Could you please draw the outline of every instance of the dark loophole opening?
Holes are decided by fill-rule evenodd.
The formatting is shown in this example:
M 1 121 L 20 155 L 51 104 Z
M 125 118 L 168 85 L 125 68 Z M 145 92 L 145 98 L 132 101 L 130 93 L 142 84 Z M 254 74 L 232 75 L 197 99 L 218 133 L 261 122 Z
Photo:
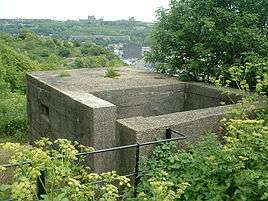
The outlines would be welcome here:
M 49 107 L 45 105 L 42 103 L 40 103 L 41 109 L 41 114 L 45 119 L 45 120 L 49 122 Z

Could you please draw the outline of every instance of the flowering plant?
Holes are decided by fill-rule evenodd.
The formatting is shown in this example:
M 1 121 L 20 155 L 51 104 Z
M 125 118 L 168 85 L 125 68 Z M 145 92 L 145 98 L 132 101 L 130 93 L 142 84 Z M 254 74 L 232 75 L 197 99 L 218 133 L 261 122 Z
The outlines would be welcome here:
M 3 149 L 16 153 L 10 158 L 10 163 L 17 165 L 13 173 L 13 180 L 10 185 L 1 185 L 0 191 L 5 191 L 5 195 L 7 194 L 11 196 L 13 200 L 24 201 L 33 201 L 37 200 L 52 201 L 66 201 L 70 200 L 77 201 L 91 201 L 95 200 L 104 201 L 115 201 L 119 197 L 119 193 L 127 190 L 130 186 L 128 178 L 116 174 L 116 172 L 100 173 L 102 174 L 93 173 L 85 164 L 84 158 L 77 157 L 78 152 L 91 152 L 93 149 L 65 139 L 58 139 L 53 142 L 46 138 L 43 138 L 35 142 L 35 146 L 27 145 L 27 146 L 16 143 L 9 143 L 1 144 Z M 38 178 L 46 193 L 40 197 L 37 194 L 37 180 Z M 45 184 L 40 178 L 42 171 L 45 171 L 46 177 Z M 5 171 L 6 169 L 2 167 L 0 171 Z

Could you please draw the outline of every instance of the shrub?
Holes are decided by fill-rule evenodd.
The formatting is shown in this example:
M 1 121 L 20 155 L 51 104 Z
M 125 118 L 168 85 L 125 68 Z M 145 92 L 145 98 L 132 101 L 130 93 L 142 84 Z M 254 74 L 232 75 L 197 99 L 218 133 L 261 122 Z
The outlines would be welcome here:
M 92 56 L 80 57 L 76 58 L 75 62 L 74 63 L 74 68 L 88 68 L 105 67 L 118 67 L 123 66 L 125 65 L 121 59 L 117 58 L 109 60 L 106 56 L 107 55 L 102 55 L 100 56 Z
M 75 60 L 75 68 L 88 68 L 105 67 L 107 64 L 108 60 L 103 56 L 90 56 L 88 57 L 80 57 Z
M 102 47 L 94 44 L 92 43 L 88 43 L 84 45 L 83 45 L 81 49 L 81 51 L 82 55 L 87 56 L 99 56 L 107 53 L 108 51 Z
M 105 73 L 105 77 L 114 78 L 120 76 L 119 72 L 113 68 L 112 67 L 108 67 Z
M 27 57 L 17 52 L 3 44 L 0 44 L 0 71 L 3 73 L 0 78 L 4 81 L 10 86 L 10 90 L 13 92 L 18 90 L 21 91 L 25 91 L 25 76 L 26 72 L 37 70 L 39 66 L 38 63 L 34 62 Z
M 65 58 L 70 56 L 71 55 L 71 51 L 67 48 L 63 47 L 61 47 L 58 52 L 58 55 L 62 57 L 66 57 Z
M 62 62 L 58 56 L 52 53 L 53 54 L 50 54 L 48 58 L 44 59 L 46 60 L 40 64 L 40 69 L 37 70 L 54 70 L 59 68 L 61 64 L 61 62 Z
M 7 151 L 16 153 L 10 162 L 13 164 L 21 164 L 17 167 L 15 169 L 13 182 L 9 185 L 0 185 L 0 192 L 2 189 L 2 195 L 11 195 L 12 199 L 30 201 L 38 200 L 36 193 L 36 182 L 40 175 L 40 171 L 46 171 L 46 183 L 45 187 L 46 195 L 41 196 L 47 201 L 57 200 L 98 201 L 115 201 L 119 198 L 119 193 L 129 188 L 129 180 L 125 177 L 119 176 L 114 172 L 103 173 L 101 174 L 93 173 L 90 169 L 86 167 L 83 158 L 79 158 L 75 155 L 79 152 L 88 152 L 92 151 L 92 148 L 80 145 L 76 142 L 73 143 L 64 139 L 59 139 L 53 142 L 45 138 L 40 140 L 35 142 L 35 146 L 25 145 L 10 143 L 2 144 L 2 148 Z M 26 161 L 31 161 L 31 164 L 22 164 L 22 163 Z M 0 171 L 5 171 L 5 168 L 0 167 Z M 102 184 L 98 184 L 101 180 Z
M 26 107 L 26 96 L 18 93 L 13 93 L 7 92 L 9 93 L 1 93 L 0 96 L 0 137 L 3 138 L 11 137 L 19 141 L 23 141 L 27 138 L 28 132 L 27 120 Z
M 106 66 L 109 67 L 120 67 L 128 65 L 124 63 L 121 59 L 117 58 L 113 59 L 112 59 L 108 61 Z
M 1 59 L 0 61 L 0 137 L 3 138 L 12 137 L 18 140 L 22 140 L 26 138 L 28 129 L 27 127 L 26 110 L 26 98 L 23 93 L 15 92 L 11 92 L 11 89 L 16 90 L 14 89 L 20 90 L 24 91 L 22 87 L 14 87 L 19 85 L 17 84 L 11 85 L 11 83 L 5 81 L 10 75 L 6 74 L 11 71 L 9 69 L 3 68 L 3 65 L 1 65 Z M 23 74 L 23 71 L 20 73 Z
M 71 75 L 68 71 L 64 70 L 59 72 L 59 77 L 70 77 Z
M 223 200 L 268 200 L 268 168 L 267 164 L 268 152 L 268 132 L 267 123 L 263 120 L 252 120 L 230 119 L 224 121 L 224 127 L 226 131 L 226 135 L 222 144 L 215 134 L 207 134 L 195 145 L 185 145 L 183 149 L 179 151 L 176 145 L 164 145 L 155 149 L 151 159 L 146 162 L 144 170 L 147 174 L 142 180 L 139 190 L 141 196 L 146 195 L 150 198 L 154 196 L 151 186 L 151 180 L 156 180 L 162 184 L 162 188 L 167 188 L 166 191 L 176 192 L 176 189 L 183 183 L 189 184 L 182 194 L 177 200 Z M 268 108 L 266 108 L 266 115 L 268 112 Z M 173 185 L 165 185 L 169 183 Z

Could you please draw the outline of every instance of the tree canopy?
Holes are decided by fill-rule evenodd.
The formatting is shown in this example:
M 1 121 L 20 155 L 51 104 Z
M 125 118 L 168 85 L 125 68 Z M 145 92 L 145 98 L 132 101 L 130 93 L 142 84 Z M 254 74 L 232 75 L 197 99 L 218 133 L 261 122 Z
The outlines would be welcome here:
M 239 68 L 239 73 L 245 78 L 251 87 L 255 86 L 258 78 L 267 73 L 268 39 L 267 40 L 268 26 L 268 1 L 264 0 L 228 0 L 224 1 L 220 0 L 171 0 L 169 10 L 161 9 L 157 11 L 158 21 L 155 26 L 152 35 L 152 52 L 147 55 L 147 61 L 155 63 L 160 71 L 167 72 L 173 74 L 178 74 L 186 79 L 207 81 L 212 77 L 223 77 L 224 80 L 228 80 L 231 74 L 230 69 L 235 69 L 236 74 Z
M 35 62 L 31 60 L 27 56 L 20 54 L 3 44 L 0 44 L 0 64 L 1 80 L 6 82 L 10 88 L 11 91 L 22 90 L 24 90 L 25 84 L 25 80 L 24 78 L 25 72 L 32 71 L 38 69 L 38 64 Z

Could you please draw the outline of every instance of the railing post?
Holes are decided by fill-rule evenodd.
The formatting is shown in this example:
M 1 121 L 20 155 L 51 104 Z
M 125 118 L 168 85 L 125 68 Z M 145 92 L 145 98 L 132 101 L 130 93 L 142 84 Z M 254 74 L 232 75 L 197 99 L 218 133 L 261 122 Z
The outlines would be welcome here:
M 169 128 L 167 129 L 166 130 L 166 139 L 171 139 L 171 136 L 172 132 L 170 128 Z
M 136 161 L 135 167 L 134 186 L 134 197 L 136 198 L 138 194 L 137 189 L 139 181 L 139 161 L 140 149 L 140 145 L 141 144 L 137 143 L 136 152 L 136 156 L 135 161 L 136 159 L 135 163 Z
M 45 195 L 46 194 L 45 185 L 45 171 L 43 170 L 40 171 L 41 175 L 37 178 L 37 193 L 38 199 L 42 199 L 41 195 Z

